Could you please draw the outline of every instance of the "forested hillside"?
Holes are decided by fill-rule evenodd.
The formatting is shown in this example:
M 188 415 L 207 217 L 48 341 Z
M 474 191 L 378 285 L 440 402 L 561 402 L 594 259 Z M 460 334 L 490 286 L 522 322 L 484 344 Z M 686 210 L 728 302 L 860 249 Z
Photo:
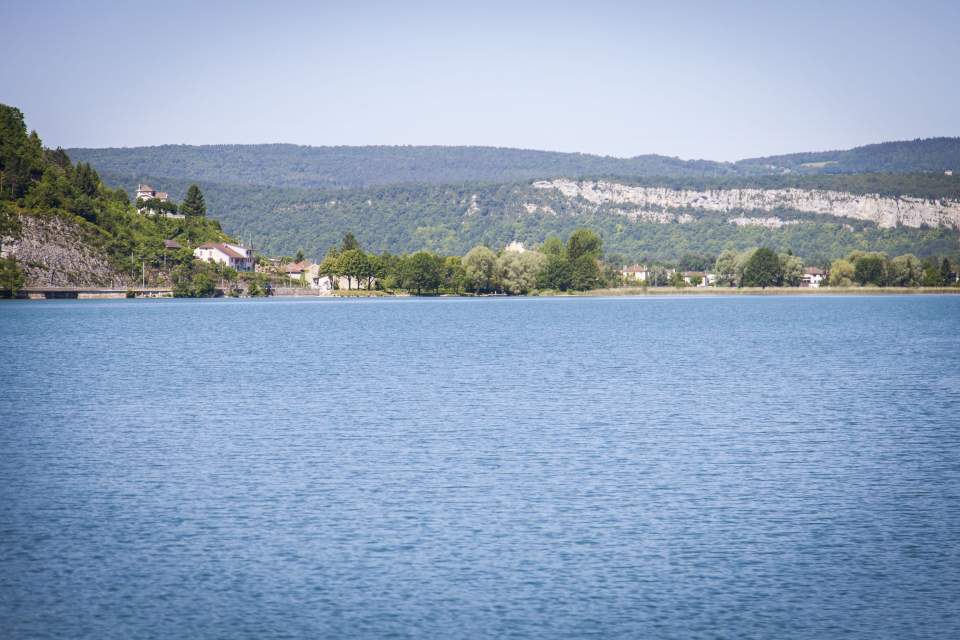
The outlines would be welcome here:
M 675 178 L 709 178 L 779 174 L 787 170 L 805 173 L 925 173 L 960 168 L 960 138 L 933 138 L 922 140 L 880 143 L 842 151 L 814 152 L 749 159 L 733 163 L 672 158 L 660 155 L 644 155 L 628 158 L 490 147 L 390 146 L 348 147 L 315 147 L 284 144 L 187 146 L 175 145 L 148 147 L 67 150 L 72 157 L 95 166 L 99 171 L 122 174 L 133 179 L 158 176 L 237 184 L 256 184 L 277 187 L 338 188 L 413 183 L 443 184 L 461 182 L 511 182 L 542 178 L 604 176 L 622 178 L 664 177 Z
M 742 160 L 737 163 L 738 168 L 759 171 L 765 169 L 775 171 L 786 169 L 807 173 L 841 173 L 882 172 L 895 173 L 936 172 L 941 173 L 946 170 L 953 170 L 960 174 L 960 137 L 939 137 L 935 138 L 880 143 L 857 147 L 849 150 L 799 153 Z
M 423 249 L 445 254 L 462 254 L 477 243 L 497 248 L 516 239 L 534 245 L 552 234 L 564 237 L 582 225 L 594 229 L 603 237 L 605 250 L 631 260 L 652 259 L 672 260 L 686 253 L 716 254 L 727 248 L 739 250 L 764 245 L 827 262 L 855 250 L 885 251 L 893 255 L 910 252 L 923 256 L 958 253 L 957 231 L 947 228 L 912 229 L 908 227 L 881 229 L 867 221 L 787 211 L 773 212 L 787 222 L 780 228 L 730 225 L 727 216 L 690 209 L 683 212 L 691 222 L 649 222 L 627 216 L 619 205 L 611 204 L 595 207 L 532 187 L 531 183 L 435 185 L 399 185 L 343 190 L 279 189 L 267 187 L 200 183 L 213 214 L 231 234 L 267 253 L 290 255 L 302 249 L 308 257 L 320 258 L 350 230 L 369 251 L 409 252 Z M 151 182 L 180 197 L 189 183 L 151 177 Z M 532 212 L 525 205 L 543 207 Z M 106 173 L 106 181 L 118 179 Z
M 656 155 L 649 155 L 626 159 L 585 154 L 486 147 L 397 146 L 347 147 L 313 147 L 284 144 L 195 146 L 171 145 L 152 147 L 68 150 L 72 156 L 90 163 L 101 171 L 119 173 L 132 177 L 159 176 L 238 184 L 256 184 L 280 187 L 336 188 L 413 183 L 442 184 L 468 181 L 507 182 L 547 177 L 606 175 L 625 177 L 662 175 L 681 176 L 719 176 L 737 173 L 732 164 L 706 161 L 688 161 Z
M 62 149 L 46 149 L 36 131 L 28 133 L 20 109 L 0 104 L 0 237 L 4 255 L 0 263 L 0 294 L 8 294 L 24 286 L 51 285 L 99 285 L 120 286 L 148 264 L 172 266 L 179 260 L 193 260 L 188 248 L 178 255 L 167 255 L 164 239 L 177 239 L 186 247 L 191 244 L 227 238 L 217 222 L 200 217 L 180 219 L 145 216 L 137 213 L 124 189 L 112 189 L 103 183 L 97 171 L 85 162 L 74 163 Z
M 575 178 L 603 177 L 622 185 L 660 187 L 679 190 L 800 189 L 954 201 L 960 198 L 960 174 L 948 177 L 943 171 L 904 173 L 814 173 L 774 170 L 758 160 L 733 164 L 680 160 L 656 156 L 621 159 L 586 155 L 475 147 L 301 147 L 290 145 L 228 145 L 203 147 L 173 146 L 126 149 L 78 149 L 70 152 L 96 166 L 109 184 L 131 190 L 142 180 L 181 198 L 192 181 L 200 181 L 212 215 L 222 221 L 227 231 L 269 253 L 290 254 L 300 250 L 317 259 L 350 230 L 372 251 L 406 252 L 423 249 L 456 255 L 481 242 L 497 247 L 514 240 L 536 244 L 551 234 L 563 235 L 586 224 L 603 235 L 606 250 L 633 259 L 671 259 L 690 251 L 711 254 L 727 248 L 740 249 L 763 244 L 826 260 L 860 249 L 926 255 L 958 253 L 957 232 L 949 228 L 881 229 L 867 221 L 787 210 L 775 212 L 781 227 L 753 223 L 757 212 L 712 214 L 696 208 L 679 208 L 680 222 L 667 215 L 657 222 L 657 208 L 585 207 L 576 199 L 561 201 L 531 187 L 536 179 L 560 176 Z M 957 147 L 955 138 L 878 145 L 842 152 L 876 162 L 882 157 L 898 157 L 899 168 L 919 167 L 907 158 Z M 816 154 L 802 154 L 789 161 L 798 166 Z M 745 216 L 746 224 L 731 224 L 728 219 Z

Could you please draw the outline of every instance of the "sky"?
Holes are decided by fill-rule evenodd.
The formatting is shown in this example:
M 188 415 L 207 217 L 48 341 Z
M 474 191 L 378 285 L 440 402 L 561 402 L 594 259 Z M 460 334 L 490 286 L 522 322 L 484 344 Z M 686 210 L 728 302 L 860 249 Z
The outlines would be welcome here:
M 441 2 L 150 2 L 69 2 L 0 0 L 0 102 L 18 107 L 47 146 L 82 147 L 281 142 L 310 145 L 484 145 L 592 153 L 625 157 L 653 153 L 690 158 L 729 160 L 781 153 L 845 148 L 880 141 L 960 135 L 960 2 L 817 2 L 608 2 L 445 1 Z

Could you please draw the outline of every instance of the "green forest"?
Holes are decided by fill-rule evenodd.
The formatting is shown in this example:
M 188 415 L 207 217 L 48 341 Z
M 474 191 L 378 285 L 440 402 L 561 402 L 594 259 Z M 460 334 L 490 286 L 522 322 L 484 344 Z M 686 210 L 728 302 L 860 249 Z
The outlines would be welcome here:
M 960 169 L 960 137 L 937 137 L 933 138 L 871 144 L 847 150 L 799 153 L 741 160 L 737 167 L 759 170 L 766 167 L 811 173 L 901 173 L 932 172 L 941 173 L 945 170 Z
M 203 190 L 212 216 L 220 220 L 228 232 L 270 254 L 291 254 L 299 250 L 317 260 L 349 230 L 373 251 L 408 252 L 424 250 L 445 254 L 462 254 L 477 243 L 498 247 L 514 240 L 536 245 L 551 235 L 563 236 L 584 225 L 601 234 L 607 252 L 633 260 L 674 260 L 688 252 L 715 255 L 726 249 L 741 251 L 754 245 L 794 251 L 821 265 L 854 251 L 911 252 L 919 256 L 958 255 L 957 231 L 949 229 L 881 229 L 861 221 L 783 211 L 771 214 L 805 223 L 777 229 L 732 226 L 718 217 L 689 210 L 696 221 L 685 225 L 632 222 L 608 205 L 587 216 L 531 187 L 533 180 L 554 177 L 614 179 L 625 184 L 699 190 L 746 187 L 815 189 L 934 199 L 960 199 L 960 176 L 927 169 L 960 164 L 960 138 L 940 138 L 875 145 L 830 154 L 857 159 L 856 163 L 800 168 L 800 164 L 827 162 L 825 154 L 798 154 L 729 163 L 683 160 L 652 155 L 625 159 L 577 154 L 481 147 L 314 147 L 287 145 L 166 146 L 123 149 L 75 149 L 69 153 L 94 166 L 108 184 L 130 190 L 142 180 L 183 199 L 190 184 L 197 182 Z M 549 204 L 558 215 L 528 215 L 524 203 Z M 858 173 L 846 173 L 836 167 L 853 167 Z
M 72 156 L 90 163 L 102 172 L 134 177 L 158 176 L 220 183 L 269 185 L 275 187 L 324 188 L 347 188 L 391 184 L 441 184 L 465 182 L 514 182 L 547 177 L 608 175 L 626 178 L 642 176 L 720 176 L 738 174 L 733 164 L 705 161 L 687 161 L 654 154 L 626 159 L 585 154 L 484 147 L 374 146 L 366 147 L 312 147 L 283 144 L 260 145 L 225 145 L 203 146 L 169 145 L 150 147 L 67 150 Z
M 690 211 L 698 219 L 690 224 L 632 222 L 605 206 L 595 215 L 573 215 L 547 193 L 530 187 L 529 183 L 495 184 L 464 183 L 453 185 L 394 185 L 357 189 L 314 190 L 200 182 L 210 211 L 232 235 L 269 254 L 290 255 L 299 250 L 317 260 L 349 230 L 370 250 L 400 253 L 424 250 L 450 255 L 461 255 L 478 243 L 497 248 L 516 240 L 535 246 L 551 235 L 565 236 L 582 225 L 595 230 L 603 239 L 607 253 L 622 255 L 627 261 L 675 260 L 687 252 L 715 255 L 726 249 L 741 250 L 760 245 L 805 256 L 811 264 L 823 264 L 854 251 L 880 251 L 895 255 L 909 252 L 922 256 L 947 254 L 955 257 L 960 251 L 956 230 L 942 228 L 904 228 L 882 229 L 864 221 L 781 211 L 771 213 L 805 222 L 776 229 L 733 226 L 720 217 Z M 149 182 L 182 197 L 190 181 L 149 177 Z M 524 202 L 548 203 L 559 211 L 557 216 L 527 214 L 522 206 Z M 942 185 L 942 178 L 915 174 L 889 177 L 905 185 L 912 179 L 923 185 Z M 128 177 L 105 172 L 104 178 L 113 184 L 132 184 Z M 803 180 L 817 180 L 826 188 L 836 176 L 812 176 Z M 467 214 L 475 195 L 480 207 L 474 215 Z M 847 176 L 870 185 L 870 176 Z
M 671 179 L 663 184 L 680 184 L 672 180 L 695 178 L 746 178 L 769 175 L 783 175 L 785 171 L 811 174 L 880 173 L 942 173 L 946 169 L 960 169 L 960 138 L 935 138 L 876 144 L 843 151 L 805 153 L 728 162 L 688 160 L 652 154 L 628 158 L 519 149 L 467 146 L 358 146 L 316 147 L 285 144 L 192 146 L 188 145 L 68 150 L 72 157 L 89 163 L 102 172 L 122 175 L 134 179 L 152 176 L 205 182 L 309 188 L 346 188 L 393 184 L 443 184 L 467 182 L 515 182 L 554 177 L 580 178 L 606 176 L 624 179 L 650 178 Z

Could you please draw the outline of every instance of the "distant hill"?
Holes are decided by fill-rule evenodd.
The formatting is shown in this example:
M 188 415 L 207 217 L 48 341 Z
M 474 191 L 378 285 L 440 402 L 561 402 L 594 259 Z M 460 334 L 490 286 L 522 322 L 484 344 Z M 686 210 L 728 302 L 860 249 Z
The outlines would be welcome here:
M 492 147 L 395 146 L 335 147 L 315 147 L 284 144 L 132 147 L 96 149 L 80 148 L 67 150 L 72 158 L 92 164 L 99 172 L 125 175 L 132 182 L 151 176 L 222 183 L 307 188 L 348 188 L 398 184 L 453 184 L 467 182 L 501 183 L 560 177 L 578 178 L 602 176 L 626 179 L 657 177 L 682 178 L 717 178 L 783 174 L 787 172 L 809 174 L 862 173 L 922 173 L 956 169 L 960 175 L 960 138 L 935 138 L 869 145 L 841 151 L 813 152 L 748 159 L 733 163 L 673 158 L 660 155 L 643 155 L 629 158 Z
M 695 219 L 687 224 L 655 222 L 660 206 L 606 205 L 597 208 L 578 198 L 551 199 L 531 186 L 535 180 L 559 178 L 602 178 L 628 186 L 663 187 L 676 190 L 795 189 L 931 199 L 960 200 L 960 175 L 945 176 L 941 167 L 960 146 L 957 138 L 882 144 L 845 151 L 789 155 L 726 163 L 651 155 L 625 159 L 579 154 L 482 147 L 307 147 L 288 145 L 167 146 L 123 149 L 70 149 L 71 156 L 92 164 L 109 184 L 131 190 L 142 180 L 179 198 L 191 182 L 198 182 L 206 195 L 210 214 L 222 222 L 226 231 L 269 253 L 290 255 L 302 248 L 310 257 L 319 257 L 347 231 L 353 231 L 368 250 L 402 252 L 424 249 L 461 254 L 478 242 L 498 247 L 515 239 L 536 244 L 552 233 L 563 235 L 582 225 L 603 233 L 607 249 L 631 259 L 677 257 L 686 252 L 716 253 L 725 248 L 744 248 L 764 244 L 810 257 L 835 258 L 857 248 L 926 255 L 959 253 L 956 230 L 946 227 L 880 229 L 870 221 L 848 219 L 857 198 L 826 196 L 835 209 L 815 215 L 793 210 L 785 199 L 782 212 L 759 212 L 749 201 L 713 214 L 696 208 L 695 202 L 670 207 L 673 214 L 688 213 Z M 741 217 L 752 219 L 772 214 L 786 221 L 783 227 L 737 226 L 727 219 Z M 891 172 L 862 173 L 860 167 L 889 167 Z
M 738 168 L 756 172 L 788 170 L 803 173 L 859 173 L 872 172 L 895 173 L 939 172 L 950 169 L 960 174 L 960 137 L 940 137 L 907 141 L 887 142 L 862 146 L 847 150 L 799 153 L 742 160 L 735 164 Z
M 223 183 L 268 185 L 274 187 L 343 188 L 398 184 L 447 184 L 465 182 L 510 182 L 540 178 L 606 175 L 623 178 L 642 176 L 721 176 L 741 173 L 732 164 L 697 160 L 683 160 L 656 155 L 648 155 L 625 159 L 596 155 L 487 147 L 391 146 L 348 147 L 313 147 L 284 144 L 199 146 L 169 145 L 153 147 L 91 149 L 70 149 L 69 154 L 106 172 L 121 173 L 135 178 L 152 175 Z
M 533 246 L 552 234 L 565 237 L 578 227 L 590 227 L 602 235 L 607 253 L 631 262 L 649 259 L 674 260 L 687 253 L 714 255 L 727 248 L 742 250 L 760 245 L 794 252 L 809 261 L 825 264 L 856 249 L 885 251 L 892 256 L 910 252 L 923 256 L 960 254 L 957 230 L 942 226 L 880 228 L 871 221 L 845 217 L 838 211 L 856 197 L 837 200 L 837 215 L 808 213 L 787 207 L 765 211 L 738 209 L 720 212 L 685 206 L 666 209 L 613 201 L 600 205 L 540 188 L 529 182 L 498 184 L 465 183 L 450 185 L 388 185 L 350 189 L 306 189 L 200 182 L 211 216 L 215 216 L 230 234 L 270 255 L 291 255 L 302 249 L 308 257 L 319 259 L 349 231 L 353 232 L 367 251 L 401 253 L 424 249 L 446 254 L 462 254 L 480 242 L 497 249 L 516 239 Z M 953 197 L 960 195 L 960 177 L 910 175 L 901 177 L 870 175 L 848 176 L 765 176 L 758 179 L 676 179 L 683 189 L 734 189 L 754 182 L 766 189 L 833 189 L 847 186 L 862 192 L 942 191 Z M 181 197 L 190 181 L 150 176 L 149 184 L 169 191 L 175 199 Z M 773 216 L 784 220 L 781 226 L 735 225 L 728 220 L 742 216 L 754 220 Z M 616 183 L 626 188 L 637 185 L 658 185 L 663 180 L 651 179 Z M 119 176 L 104 172 L 103 180 L 117 185 Z M 651 212 L 648 216 L 635 215 L 639 208 Z

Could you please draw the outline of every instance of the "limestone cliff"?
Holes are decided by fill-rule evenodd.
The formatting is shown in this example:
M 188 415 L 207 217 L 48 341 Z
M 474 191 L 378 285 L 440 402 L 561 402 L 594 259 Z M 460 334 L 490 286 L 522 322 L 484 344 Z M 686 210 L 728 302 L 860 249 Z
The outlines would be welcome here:
M 960 200 L 930 200 L 913 197 L 889 197 L 871 194 L 866 195 L 824 190 L 738 188 L 706 190 L 692 190 L 635 186 L 609 181 L 577 181 L 566 179 L 533 182 L 534 189 L 555 190 L 568 200 L 584 203 L 595 208 L 604 205 L 632 205 L 636 210 L 623 212 L 633 218 L 656 218 L 646 213 L 659 212 L 665 221 L 672 221 L 671 211 L 694 210 L 722 214 L 756 211 L 792 210 L 804 213 L 835 216 L 869 221 L 886 228 L 902 225 L 907 227 L 936 226 L 960 227 Z M 742 224 L 743 217 L 737 217 L 735 224 Z

